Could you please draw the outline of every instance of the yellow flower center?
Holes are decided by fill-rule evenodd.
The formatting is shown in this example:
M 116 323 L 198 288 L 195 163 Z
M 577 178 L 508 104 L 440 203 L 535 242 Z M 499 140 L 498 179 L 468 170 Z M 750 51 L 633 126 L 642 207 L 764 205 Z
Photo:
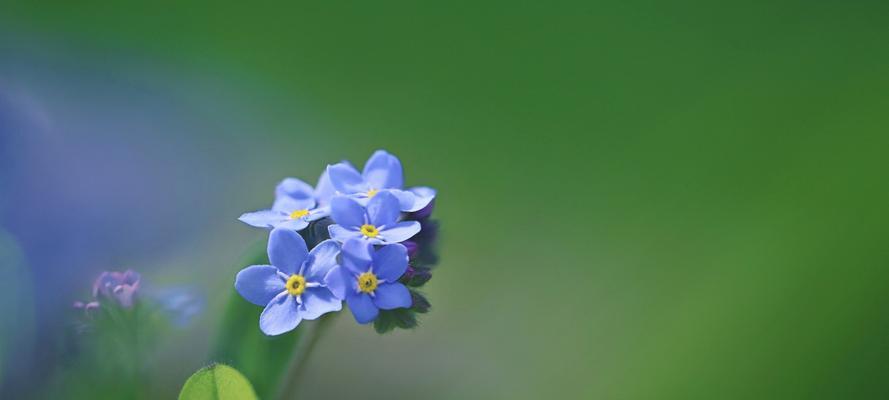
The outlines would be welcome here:
M 378 189 L 369 189 L 367 192 L 367 197 L 370 198 L 374 197 L 379 191 Z
M 286 289 L 289 294 L 296 296 L 301 295 L 305 291 L 306 287 L 306 279 L 302 275 L 294 274 L 287 280 L 286 285 Z
M 305 209 L 300 209 L 302 210 L 297 210 L 292 212 L 289 217 L 291 219 L 297 219 L 309 215 L 309 210 Z
M 358 276 L 357 280 L 359 291 L 366 293 L 371 293 L 377 288 L 378 284 L 378 280 L 376 276 L 371 272 L 366 272 Z
M 374 237 L 378 236 L 379 232 L 377 228 L 373 225 L 367 224 L 365 224 L 361 226 L 360 230 L 363 235 L 370 238 L 374 238 Z

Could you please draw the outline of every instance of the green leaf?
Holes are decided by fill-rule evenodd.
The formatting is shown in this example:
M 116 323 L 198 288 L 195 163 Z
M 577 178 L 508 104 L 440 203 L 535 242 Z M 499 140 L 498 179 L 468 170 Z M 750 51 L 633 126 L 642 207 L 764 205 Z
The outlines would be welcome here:
M 412 305 L 409 310 L 419 313 L 427 313 L 431 307 L 431 305 L 424 295 L 417 291 L 411 289 L 410 292 L 412 299 Z
M 228 364 L 236 368 L 250 380 L 260 398 L 273 398 L 280 379 L 287 370 L 299 337 L 303 334 L 303 324 L 293 331 L 279 336 L 270 337 L 262 333 L 259 327 L 259 317 L 264 308 L 248 302 L 232 289 L 224 314 L 215 346 L 212 353 L 212 360 Z M 268 264 L 264 241 L 257 243 L 231 274 L 233 278 L 237 270 L 249 265 Z
M 186 381 L 179 396 L 179 400 L 245 400 L 258 399 L 248 379 L 235 369 L 224 364 L 215 364 L 199 370 Z
M 381 310 L 380 313 L 373 323 L 373 326 L 377 333 L 382 334 L 392 331 L 395 327 L 395 319 L 393 314 L 388 310 Z

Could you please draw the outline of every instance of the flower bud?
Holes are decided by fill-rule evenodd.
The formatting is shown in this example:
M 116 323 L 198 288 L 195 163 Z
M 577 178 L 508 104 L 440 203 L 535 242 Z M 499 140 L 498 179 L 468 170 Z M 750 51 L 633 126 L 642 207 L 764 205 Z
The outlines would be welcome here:
M 409 257 L 410 258 L 414 258 L 417 253 L 419 249 L 418 245 L 415 241 L 409 240 L 406 241 L 402 242 L 402 246 L 403 244 L 407 249 L 407 253 Z
M 427 268 L 415 267 L 409 265 L 407 270 L 400 280 L 403 283 L 408 286 L 415 287 L 421 286 L 431 279 L 431 271 Z

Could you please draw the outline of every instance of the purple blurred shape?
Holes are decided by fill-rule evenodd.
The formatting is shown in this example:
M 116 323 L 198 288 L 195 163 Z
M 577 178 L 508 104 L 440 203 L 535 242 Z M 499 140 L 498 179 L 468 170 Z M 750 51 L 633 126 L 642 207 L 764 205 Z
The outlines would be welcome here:
M 129 308 L 133 306 L 134 300 L 139 288 L 141 275 L 131 270 L 122 272 L 105 271 L 97 278 L 93 286 L 93 296 L 99 300 L 105 299 L 110 300 L 124 308 Z

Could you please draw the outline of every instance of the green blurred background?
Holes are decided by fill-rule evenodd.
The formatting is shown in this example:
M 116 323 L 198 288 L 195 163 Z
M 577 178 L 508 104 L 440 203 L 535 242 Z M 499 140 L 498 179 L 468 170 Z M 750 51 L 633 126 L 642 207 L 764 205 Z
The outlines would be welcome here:
M 409 185 L 429 185 L 439 190 L 436 213 L 442 223 L 441 264 L 426 289 L 434 308 L 416 331 L 380 336 L 342 314 L 317 349 L 297 395 L 303 398 L 612 398 L 616 399 L 886 398 L 889 394 L 889 156 L 889 4 L 875 1 L 683 2 L 634 1 L 555 3 L 517 2 L 346 2 L 299 4 L 215 4 L 76 2 L 3 2 L 0 11 L 3 81 L 18 88 L 49 87 L 73 104 L 98 97 L 152 123 L 139 125 L 162 144 L 140 161 L 149 167 L 195 158 L 195 176 L 185 167 L 162 172 L 144 202 L 170 202 L 174 211 L 145 214 L 160 221 L 204 207 L 201 221 L 177 242 L 129 254 L 125 243 L 102 261 L 140 267 L 155 281 L 193 282 L 207 289 L 208 308 L 197 331 L 182 335 L 168 359 L 170 392 L 206 359 L 206 338 L 218 321 L 242 252 L 265 234 L 237 223 L 238 213 L 267 206 L 275 182 L 287 175 L 313 182 L 326 164 L 348 159 L 359 165 L 376 149 L 383 147 L 401 158 Z M 137 153 L 145 139 L 125 127 L 109 135 L 118 147 Z M 187 140 L 163 130 L 166 113 L 185 119 Z M 64 89 L 80 79 L 112 83 L 113 90 Z M 176 207 L 176 199 L 189 193 L 200 199 Z M 138 99 L 147 95 L 163 106 L 142 107 Z M 66 285 L 88 287 L 90 276 Z

